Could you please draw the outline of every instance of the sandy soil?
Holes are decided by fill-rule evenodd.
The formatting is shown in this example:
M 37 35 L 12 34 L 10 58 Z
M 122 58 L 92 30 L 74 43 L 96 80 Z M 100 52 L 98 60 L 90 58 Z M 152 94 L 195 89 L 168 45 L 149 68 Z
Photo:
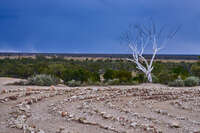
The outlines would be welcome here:
M 187 87 L 177 88 L 167 87 L 167 86 L 156 84 L 144 84 L 136 86 L 119 86 L 97 87 L 96 86 L 90 87 L 76 87 L 72 88 L 64 86 L 39 87 L 37 86 L 9 86 L 5 83 L 17 81 L 20 79 L 0 78 L 0 133 L 79 133 L 156 133 L 200 133 L 200 87 L 186 88 Z

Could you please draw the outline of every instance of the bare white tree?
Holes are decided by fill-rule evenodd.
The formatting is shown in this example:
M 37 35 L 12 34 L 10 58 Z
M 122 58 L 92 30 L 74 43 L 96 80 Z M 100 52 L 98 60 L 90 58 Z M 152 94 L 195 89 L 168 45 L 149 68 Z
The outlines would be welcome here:
M 154 67 L 153 68 L 153 63 L 157 53 L 162 49 L 163 49 L 166 43 L 171 39 L 172 39 L 178 30 L 178 28 L 172 32 L 169 32 L 169 34 L 166 34 L 165 26 L 164 26 L 158 30 L 157 30 L 155 25 L 152 21 L 150 24 L 146 25 L 130 25 L 129 29 L 127 32 L 123 33 L 122 39 L 127 43 L 132 52 L 132 59 L 127 59 L 130 61 L 134 62 L 136 65 L 137 69 L 141 70 L 146 76 L 149 82 L 152 82 L 152 74 L 151 74 Z M 150 60 L 147 60 L 144 56 L 144 51 L 147 46 L 150 46 L 148 45 L 152 46 L 152 56 Z

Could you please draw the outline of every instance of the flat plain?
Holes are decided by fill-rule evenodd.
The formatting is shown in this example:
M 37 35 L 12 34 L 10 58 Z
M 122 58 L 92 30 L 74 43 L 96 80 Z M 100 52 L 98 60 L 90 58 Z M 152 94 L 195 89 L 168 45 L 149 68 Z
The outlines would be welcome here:
M 21 80 L 20 79 L 6 78 L 0 78 L 0 133 L 152 133 L 199 133 L 200 131 L 200 87 L 184 87 L 176 88 L 158 84 L 143 84 L 135 86 L 99 86 L 77 87 L 69 87 L 62 85 L 46 87 L 36 86 L 18 86 L 8 85 L 6 84 Z

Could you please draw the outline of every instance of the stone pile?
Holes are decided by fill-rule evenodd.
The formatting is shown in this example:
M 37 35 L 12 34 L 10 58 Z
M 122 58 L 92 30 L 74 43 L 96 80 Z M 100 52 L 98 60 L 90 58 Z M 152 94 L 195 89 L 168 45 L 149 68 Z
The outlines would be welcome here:
M 16 100 L 21 97 L 29 96 L 33 94 L 39 94 L 41 95 L 32 96 L 28 98 L 26 98 L 14 107 L 13 107 L 12 111 L 13 110 L 10 114 L 10 118 L 8 120 L 8 127 L 13 128 L 21 129 L 25 132 L 23 133 L 46 133 L 42 130 L 35 127 L 37 126 L 27 124 L 27 119 L 31 117 L 31 109 L 30 105 L 31 105 L 40 101 L 46 98 L 53 97 L 58 95 L 62 95 L 66 93 L 66 92 L 70 92 L 72 90 L 65 89 L 59 90 L 50 88 L 45 90 L 41 89 L 34 89 L 28 88 L 26 89 L 20 89 L 5 91 L 1 92 L 1 94 L 6 94 L 13 93 L 18 91 L 22 93 L 20 94 L 12 95 L 4 98 L 3 101 L 1 98 L 1 101 L 6 102 L 9 100 Z M 46 92 L 52 92 L 48 94 L 44 93 L 44 91 L 45 91 Z M 63 118 L 65 114 L 63 114 Z
M 11 128 L 15 128 L 20 129 L 24 131 L 24 133 L 46 133 L 42 130 L 35 127 L 37 126 L 32 125 L 28 125 L 27 123 L 27 119 L 32 116 L 31 115 L 30 106 L 26 103 L 23 103 L 19 104 L 14 107 L 14 111 L 10 113 L 10 119 L 8 121 L 8 126 Z

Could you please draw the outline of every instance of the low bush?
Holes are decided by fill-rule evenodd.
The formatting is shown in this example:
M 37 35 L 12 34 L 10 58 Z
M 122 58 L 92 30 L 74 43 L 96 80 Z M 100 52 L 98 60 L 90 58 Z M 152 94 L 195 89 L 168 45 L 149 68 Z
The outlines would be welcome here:
M 114 70 L 108 69 L 107 69 L 104 74 L 103 76 L 105 80 L 108 80 L 106 81 L 114 79 L 116 74 Z
M 132 78 L 132 73 L 128 71 L 124 70 L 112 70 L 108 69 L 108 71 L 107 69 L 103 76 L 105 80 L 108 80 L 106 81 L 111 80 L 118 79 L 120 83 L 121 82 L 127 82 L 131 80 Z
M 120 85 L 136 85 L 140 84 L 136 81 L 132 80 L 132 81 L 125 82 L 121 82 Z
M 200 79 L 197 77 L 192 76 L 190 77 L 189 77 L 184 80 L 185 86 L 191 87 L 192 86 L 198 86 L 200 81 Z
M 163 70 L 162 72 L 161 72 L 157 75 L 156 75 L 159 80 L 159 83 L 164 84 L 169 84 L 167 83 L 171 82 L 175 81 L 178 77 L 178 75 L 177 74 L 168 72 Z
M 94 82 L 90 80 L 87 82 L 85 82 L 80 85 L 83 86 L 101 86 L 106 85 L 102 82 Z
M 86 82 L 90 79 L 88 78 L 91 78 L 91 71 L 90 73 L 88 70 L 81 68 L 78 69 L 66 69 L 62 76 L 63 81 L 64 79 L 65 84 L 68 84 L 66 83 L 73 80 L 77 81 L 81 81 L 81 83 Z M 97 77 L 92 77 L 94 79 Z
M 53 76 L 44 74 L 38 74 L 40 75 L 35 75 L 28 78 L 27 83 L 27 85 L 35 85 L 44 86 L 57 85 L 59 83 L 59 79 Z
M 169 83 L 168 85 L 174 87 L 183 87 L 184 85 L 184 80 L 183 80 L 179 78 L 179 79 L 174 80 L 176 81 L 170 82 Z
M 111 79 L 107 81 L 106 84 L 107 85 L 119 85 L 120 84 L 120 80 L 118 79 L 112 79 L 111 81 Z
M 70 80 L 72 81 L 68 81 L 67 84 L 69 87 L 74 87 L 83 85 L 81 83 L 81 81 L 80 81 Z
M 118 79 L 112 79 L 114 80 L 109 80 L 104 84 L 107 85 L 135 85 L 139 83 L 136 81 L 130 80 L 132 81 L 128 80 L 130 81 L 122 81 Z
M 132 80 L 137 82 L 138 83 L 148 83 L 149 82 L 145 74 L 143 73 L 137 73 L 135 77 L 132 78 Z M 152 76 L 152 82 L 155 83 L 159 83 L 159 79 L 157 77 L 157 75 L 156 77 L 153 73 Z
M 131 78 L 132 80 L 132 76 L 131 72 L 124 70 L 118 70 L 120 71 L 116 71 L 116 77 L 114 77 L 120 80 L 120 82 L 130 82 Z
M 139 83 L 144 83 L 148 82 L 148 81 L 146 77 L 143 73 L 137 73 L 135 77 L 132 78 L 134 79 L 131 79 Z
M 153 74 L 152 75 L 152 82 L 155 83 L 159 83 L 159 79 Z
M 193 64 L 191 68 L 191 71 L 194 76 L 200 77 L 200 65 L 197 64 Z

